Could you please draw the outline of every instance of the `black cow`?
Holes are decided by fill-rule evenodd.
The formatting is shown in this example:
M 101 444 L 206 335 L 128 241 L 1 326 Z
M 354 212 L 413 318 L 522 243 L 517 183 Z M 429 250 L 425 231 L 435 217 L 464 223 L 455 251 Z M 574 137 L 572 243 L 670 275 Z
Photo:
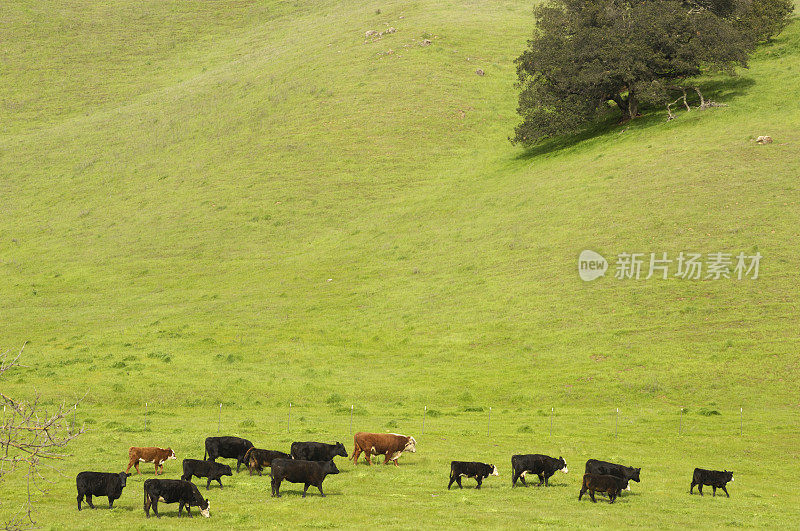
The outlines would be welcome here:
M 489 476 L 499 476 L 498 470 L 494 465 L 477 462 L 473 462 L 451 461 L 450 480 L 448 487 L 449 490 L 454 481 L 458 484 L 459 488 L 463 488 L 461 482 L 461 477 L 467 477 L 476 479 L 477 483 L 476 489 L 480 489 L 483 479 Z
M 588 473 L 583 475 L 583 481 L 581 490 L 579 494 L 579 501 L 583 495 L 588 489 L 592 502 L 597 503 L 594 495 L 596 491 L 608 493 L 610 503 L 614 503 L 616 498 L 627 485 L 627 481 L 619 476 L 611 475 L 601 475 Z
M 702 488 L 705 484 L 713 487 L 713 496 L 715 496 L 717 488 L 721 488 L 729 498 L 730 496 L 726 488 L 726 483 L 734 481 L 733 476 L 733 472 L 727 471 L 717 471 L 695 468 L 693 475 L 693 479 L 690 488 L 690 494 L 692 494 L 694 486 L 697 485 L 700 495 L 703 496 Z
M 109 508 L 113 508 L 113 501 L 121 497 L 122 489 L 126 486 L 126 480 L 131 475 L 124 472 L 116 473 L 110 473 L 85 471 L 79 473 L 76 477 L 78 511 L 81 511 L 81 506 L 84 496 L 89 507 L 93 509 L 95 508 L 92 502 L 92 496 L 107 496 L 109 501 Z
M 149 479 L 144 482 L 144 510 L 148 518 L 151 505 L 155 515 L 159 518 L 158 507 L 158 502 L 171 503 L 179 503 L 178 515 L 180 518 L 183 507 L 186 507 L 187 515 L 191 518 L 190 506 L 198 506 L 202 515 L 207 518 L 210 516 L 209 510 L 210 506 L 209 500 L 203 498 L 196 486 L 189 481 L 165 479 Z
M 318 488 L 322 497 L 325 497 L 322 487 L 323 481 L 328 474 L 337 474 L 340 472 L 332 460 L 326 461 L 313 461 L 290 459 L 274 459 L 271 465 L 271 479 L 272 496 L 277 497 L 281 496 L 279 491 L 281 483 L 284 480 L 294 483 L 304 483 L 303 496 L 305 498 L 308 487 L 312 485 Z
M 557 471 L 568 472 L 568 468 L 563 457 L 555 458 L 540 454 L 529 454 L 525 455 L 514 455 L 511 460 L 512 466 L 512 486 L 513 488 L 519 478 L 523 485 L 527 486 L 524 476 L 528 473 L 536 474 L 540 480 L 539 487 L 543 484 L 547 487 L 549 478 Z
M 625 480 L 624 489 L 629 491 L 630 487 L 628 483 L 631 480 L 640 482 L 640 474 L 641 468 L 635 468 L 593 459 L 589 459 L 586 463 L 585 470 L 585 474 L 606 475 L 611 475 L 619 477 Z
M 207 478 L 207 491 L 210 487 L 211 480 L 217 481 L 222 489 L 221 476 L 232 476 L 232 472 L 230 466 L 210 461 L 190 459 L 184 459 L 182 463 L 183 471 L 182 480 L 190 481 L 194 475 L 199 478 L 203 477 Z
M 251 448 L 247 453 L 245 457 L 245 465 L 252 476 L 255 470 L 261 477 L 264 466 L 271 467 L 271 464 L 274 459 L 291 459 L 292 457 L 288 454 L 279 451 Z
M 298 460 L 319 461 L 330 461 L 336 456 L 349 457 L 343 444 L 339 442 L 335 444 L 331 444 L 316 442 L 293 442 L 290 451 L 291 457 Z
M 240 466 L 244 463 L 244 458 L 248 450 L 254 446 L 250 441 L 242 438 L 231 436 L 224 436 L 220 437 L 208 437 L 205 441 L 205 447 L 204 460 L 215 461 L 217 457 L 237 459 L 237 474 L 240 470 Z

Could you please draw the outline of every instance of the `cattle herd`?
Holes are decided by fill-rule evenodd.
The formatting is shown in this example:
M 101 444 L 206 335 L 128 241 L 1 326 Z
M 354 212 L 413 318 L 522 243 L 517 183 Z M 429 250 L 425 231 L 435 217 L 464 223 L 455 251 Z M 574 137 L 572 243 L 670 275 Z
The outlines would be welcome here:
M 191 517 L 191 507 L 197 507 L 203 516 L 210 517 L 210 503 L 191 480 L 195 477 L 207 479 L 206 490 L 215 480 L 222 489 L 222 476 L 232 476 L 232 467 L 215 462 L 219 458 L 236 459 L 237 473 L 244 464 L 251 476 L 257 472 L 260 476 L 266 466 L 270 468 L 272 497 L 280 497 L 280 486 L 283 481 L 304 485 L 302 497 L 312 485 L 324 496 L 322 484 L 327 475 L 340 473 L 333 460 L 337 456 L 349 458 L 343 443 L 293 442 L 289 453 L 255 448 L 250 441 L 237 437 L 206 437 L 204 459 L 183 459 L 181 479 L 149 479 L 144 482 L 144 512 L 148 518 L 151 510 L 159 518 L 158 503 L 178 503 L 178 517 L 186 507 L 187 516 Z M 145 447 L 130 447 L 129 462 L 126 472 L 114 473 L 84 471 L 76 476 L 78 511 L 84 501 L 93 509 L 92 496 L 107 496 L 110 509 L 115 500 L 120 498 L 132 465 L 140 475 L 139 463 L 154 463 L 156 476 L 163 474 L 164 462 L 177 457 L 171 448 Z M 595 493 L 607 494 L 610 504 L 625 490 L 630 490 L 629 481 L 640 482 L 640 469 L 590 458 L 586 463 L 578 500 L 588 491 L 591 502 L 596 502 Z M 416 440 L 403 434 L 355 433 L 352 457 L 354 466 L 363 452 L 366 464 L 371 465 L 371 456 L 385 455 L 384 465 L 392 462 L 399 467 L 397 460 L 404 451 L 416 452 Z M 540 454 L 527 454 L 512 456 L 512 488 L 520 481 L 526 487 L 525 475 L 532 474 L 539 478 L 538 486 L 549 486 L 548 479 L 558 471 L 568 473 L 567 465 L 563 457 L 555 458 Z M 461 489 L 463 477 L 475 479 L 479 490 L 484 478 L 500 475 L 496 466 L 479 462 L 451 461 L 448 491 L 455 482 Z M 704 485 L 712 487 L 714 496 L 718 487 L 729 497 L 726 484 L 733 481 L 733 472 L 695 468 L 690 487 L 690 495 L 696 485 L 700 494 Z

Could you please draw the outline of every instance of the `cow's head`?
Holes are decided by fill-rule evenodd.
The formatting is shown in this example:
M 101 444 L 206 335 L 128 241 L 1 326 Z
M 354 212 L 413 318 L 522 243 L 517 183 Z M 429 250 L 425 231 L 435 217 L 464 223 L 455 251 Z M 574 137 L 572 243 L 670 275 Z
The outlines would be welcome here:
M 492 469 L 492 471 L 490 475 L 495 476 L 499 476 L 499 473 L 497 467 L 493 465 L 489 465 Z
M 208 499 L 204 499 L 202 504 L 200 506 L 200 511 L 203 516 L 207 518 L 211 517 L 210 516 L 210 502 Z
M 170 448 L 166 448 L 167 452 L 169 452 L 168 460 L 169 459 L 176 459 L 176 456 L 175 452 Z
M 232 471 L 230 466 L 228 465 L 220 465 L 220 466 L 222 470 L 222 475 L 228 476 L 232 476 Z
M 733 477 L 733 473 L 734 472 L 725 470 L 723 473 L 724 473 L 724 478 L 726 482 L 732 482 L 734 481 Z
M 631 469 L 632 473 L 630 479 L 634 480 L 632 481 L 640 482 L 640 474 L 641 468 L 633 468 Z
M 564 473 L 568 473 L 568 470 L 567 465 L 563 457 L 562 458 L 560 455 L 559 460 L 561 466 L 560 470 Z
M 120 481 L 121 487 L 125 487 L 127 478 L 131 476 L 131 473 L 121 472 L 118 475 L 120 479 Z
M 340 472 L 339 471 L 332 459 L 331 460 L 324 463 L 323 468 L 323 472 L 326 474 L 337 474 Z
M 340 442 L 337 441 L 336 445 L 334 449 L 334 456 L 339 456 L 347 458 L 348 456 L 347 452 L 344 445 Z
M 414 453 L 416 452 L 416 441 L 413 436 L 409 436 L 405 446 L 404 451 L 408 451 Z

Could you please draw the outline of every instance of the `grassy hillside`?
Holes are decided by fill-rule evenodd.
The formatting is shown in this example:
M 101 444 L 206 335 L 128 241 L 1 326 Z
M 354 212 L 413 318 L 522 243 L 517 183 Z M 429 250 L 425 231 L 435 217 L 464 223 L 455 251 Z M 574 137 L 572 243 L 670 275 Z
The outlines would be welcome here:
M 83 469 L 114 470 L 126 464 L 128 445 L 172 445 L 180 457 L 200 457 L 203 437 L 216 434 L 218 404 L 223 403 L 222 428 L 269 448 L 286 449 L 292 440 L 343 440 L 350 451 L 349 410 L 355 404 L 354 429 L 417 434 L 419 453 L 401 458 L 404 468 L 367 470 L 340 462 L 341 475 L 328 479 L 329 498 L 270 500 L 268 480 L 234 477 L 229 490 L 211 493 L 213 524 L 244 527 L 278 525 L 538 525 L 780 526 L 800 523 L 800 492 L 792 472 L 798 461 L 798 267 L 800 138 L 797 66 L 800 55 L 800 25 L 794 23 L 736 79 L 709 79 L 706 92 L 728 107 L 682 113 L 668 124 L 663 111 L 584 140 L 522 150 L 506 141 L 517 121 L 514 64 L 533 25 L 530 2 L 395 2 L 175 1 L 60 2 L 38 0 L 1 5 L 0 144 L 0 347 L 25 348 L 25 365 L 2 382 L 3 393 L 70 401 L 89 391 L 76 418 L 89 426 L 40 508 L 39 521 L 54 528 L 141 525 L 141 479 L 132 477 L 117 510 L 75 513 L 73 475 Z M 612 260 L 620 252 L 762 253 L 759 280 L 615 280 L 612 275 L 586 284 L 576 275 L 577 255 L 590 248 Z M 643 466 L 643 483 L 612 508 L 576 502 L 583 461 L 592 456 Z M 571 468 L 550 490 L 509 490 L 511 453 L 563 454 Z M 497 463 L 503 476 L 481 492 L 444 492 L 450 459 L 477 459 Z M 686 492 L 694 465 L 736 470 L 731 500 L 689 498 Z M 17 478 L 0 483 L 0 518 L 15 510 L 23 496 Z M 391 28 L 397 32 L 365 40 L 365 31 Z M 684 406 L 684 434 L 677 438 L 678 410 Z M 752 141 L 764 133 L 776 140 L 765 147 Z M 619 438 L 614 438 L 615 408 L 620 407 Z M 421 435 L 423 406 L 433 410 Z M 142 416 L 145 401 L 151 405 L 147 431 Z M 739 437 L 739 407 L 744 407 L 744 435 Z M 488 407 L 492 407 L 492 434 L 486 438 Z M 174 478 L 181 463 L 169 462 L 167 475 Z M 553 436 L 549 435 L 549 408 L 555 408 Z M 295 418 L 287 434 L 288 402 Z

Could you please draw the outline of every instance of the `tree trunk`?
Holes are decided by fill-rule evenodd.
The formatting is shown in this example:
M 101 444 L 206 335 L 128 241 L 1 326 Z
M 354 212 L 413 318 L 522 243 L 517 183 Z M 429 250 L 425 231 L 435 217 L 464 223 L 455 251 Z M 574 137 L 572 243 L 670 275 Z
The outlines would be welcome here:
M 639 116 L 639 103 L 634 93 L 630 91 L 627 98 L 623 98 L 620 94 L 614 94 L 611 98 L 615 103 L 621 112 L 622 116 L 620 122 L 625 122 Z

